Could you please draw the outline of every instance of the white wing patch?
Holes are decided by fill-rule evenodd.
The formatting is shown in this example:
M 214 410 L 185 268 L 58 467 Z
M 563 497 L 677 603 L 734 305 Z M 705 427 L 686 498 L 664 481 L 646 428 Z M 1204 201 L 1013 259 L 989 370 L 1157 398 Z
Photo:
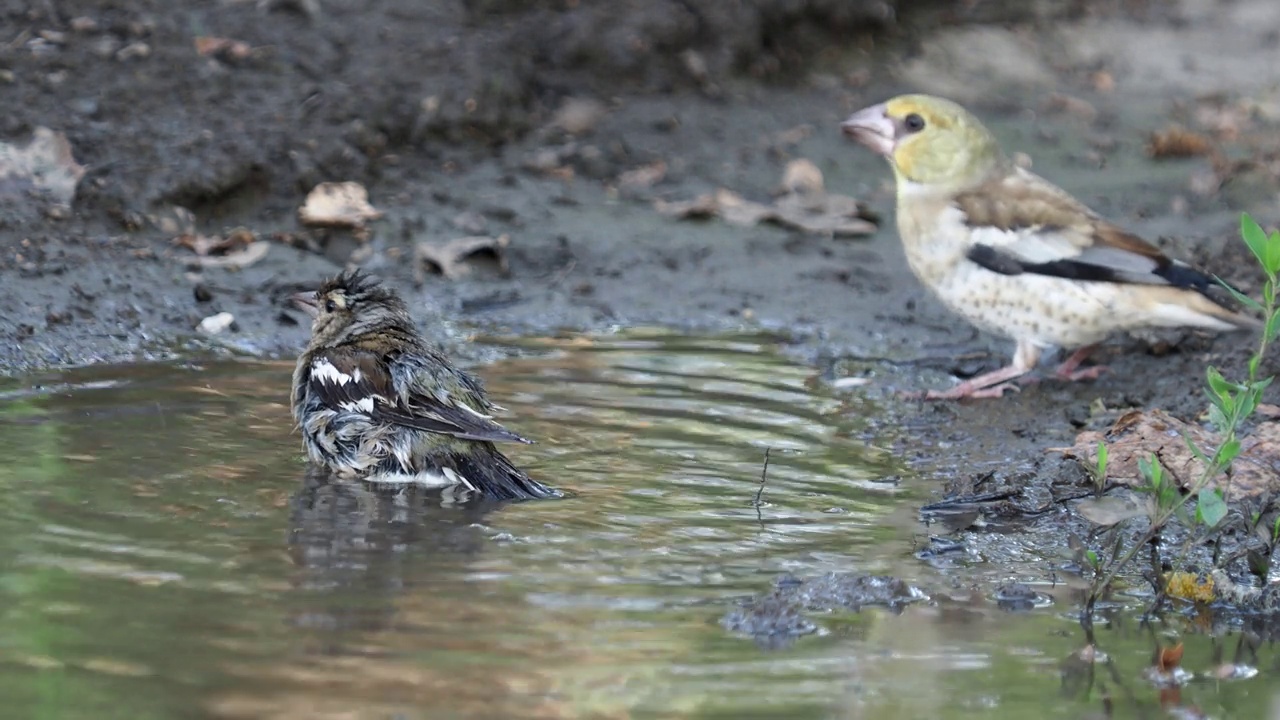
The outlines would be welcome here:
M 319 358 L 312 363 L 312 377 L 325 382 L 329 382 L 338 385 L 343 386 L 350 382 L 357 382 L 361 379 L 359 369 L 354 370 L 354 376 L 340 371 L 326 358 Z
M 478 418 L 486 420 L 491 420 L 493 416 L 481 413 L 472 408 L 465 403 L 459 402 L 454 403 L 455 407 L 463 410 Z
M 375 399 L 373 396 L 368 396 L 354 402 L 344 402 L 340 404 L 343 410 L 350 412 L 362 412 L 366 414 L 373 414 Z
M 350 389 L 338 394 L 346 398 L 336 402 L 336 406 L 347 412 L 371 415 L 374 411 L 378 397 L 374 395 L 357 396 L 366 391 L 360 384 L 363 378 L 362 370 L 355 368 L 350 374 L 340 371 L 328 358 L 318 358 L 312 363 L 311 378 L 322 386 L 337 387 L 346 387 L 350 385 Z

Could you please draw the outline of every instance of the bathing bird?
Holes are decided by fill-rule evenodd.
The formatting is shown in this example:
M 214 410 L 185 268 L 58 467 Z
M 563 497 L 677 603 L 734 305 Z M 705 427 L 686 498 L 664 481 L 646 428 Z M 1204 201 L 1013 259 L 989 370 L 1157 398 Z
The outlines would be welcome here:
M 531 442 L 498 424 L 490 414 L 498 408 L 489 401 L 480 380 L 454 367 L 441 353 L 429 346 L 416 328 L 402 299 L 393 291 L 358 271 L 341 274 L 323 283 L 317 290 L 292 296 L 291 300 L 313 318 L 309 343 L 298 358 L 292 381 L 292 413 L 302 433 L 304 449 L 312 462 L 325 466 L 340 478 L 356 478 L 370 482 L 456 488 L 467 495 L 501 499 L 526 499 L 559 496 L 558 492 L 530 478 L 497 449 L 495 442 L 527 443 Z

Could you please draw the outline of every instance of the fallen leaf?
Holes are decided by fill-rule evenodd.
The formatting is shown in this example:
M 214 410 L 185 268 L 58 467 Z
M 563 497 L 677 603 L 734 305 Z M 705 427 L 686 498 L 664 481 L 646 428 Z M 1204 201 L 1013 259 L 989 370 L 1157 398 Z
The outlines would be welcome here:
M 238 228 L 229 232 L 224 236 L 216 236 L 212 237 L 192 234 L 184 234 L 174 238 L 172 242 L 177 245 L 191 250 L 200 256 L 204 256 L 225 254 L 245 248 L 256 241 L 256 234 L 244 228 Z
M 496 238 L 485 236 L 475 236 L 459 238 L 442 243 L 420 242 L 415 246 L 414 257 L 414 266 L 415 280 L 419 283 L 423 282 L 425 266 L 429 265 L 434 268 L 447 279 L 455 280 L 470 274 L 471 268 L 464 263 L 472 256 L 481 252 L 489 252 L 496 258 L 501 272 L 505 274 L 509 271 L 505 251 L 511 241 L 509 235 L 504 234 Z
M 75 162 L 70 144 L 65 135 L 43 127 L 36 127 L 31 140 L 24 147 L 0 142 L 0 198 L 24 199 L 33 188 L 46 195 L 55 202 L 64 205 L 69 205 L 75 194 L 77 184 L 85 173 L 85 167 Z
M 812 194 L 821 194 L 825 192 L 823 172 L 812 162 L 806 159 L 797 159 L 789 162 L 785 167 L 782 180 L 783 191 L 787 193 Z
M 194 42 L 197 54 L 206 57 L 214 56 L 229 60 L 242 60 L 249 57 L 252 53 L 252 48 L 248 43 L 227 38 L 202 36 L 196 36 Z
M 1052 93 L 1044 104 L 1044 109 L 1048 112 L 1062 112 L 1073 115 L 1087 123 L 1091 123 L 1098 117 L 1098 111 L 1092 103 L 1080 98 L 1060 93 Z
M 780 198 L 776 205 L 775 215 L 770 219 L 781 225 L 815 234 L 828 234 L 835 237 L 848 237 L 866 235 L 876 232 L 877 224 L 868 219 L 868 210 L 854 198 L 832 194 L 823 194 L 815 198 L 807 198 L 800 195 L 792 194 Z
M 667 170 L 667 165 L 662 159 L 624 172 L 618 176 L 617 183 L 620 188 L 635 190 L 642 190 L 651 188 L 663 179 Z
M 1077 511 L 1090 522 L 1104 527 L 1114 525 L 1125 520 L 1146 515 L 1149 510 L 1149 503 L 1145 498 L 1141 499 L 1130 496 L 1107 496 L 1083 500 L 1076 505 Z
M 590 134 L 607 113 L 607 107 L 600 101 L 588 98 L 567 98 L 561 105 L 551 120 L 551 125 L 573 136 Z
M 213 268 L 234 268 L 238 269 L 248 267 L 262 260 L 268 253 L 270 249 L 269 243 L 263 242 L 255 242 L 242 249 L 218 256 L 190 256 L 183 258 L 183 262 L 190 267 Z
M 815 129 L 812 124 L 802 124 L 780 132 L 773 136 L 773 144 L 784 147 L 795 145 L 813 135 Z
M 1164 130 L 1151 133 L 1147 146 L 1147 154 L 1154 159 L 1175 158 L 1183 158 L 1211 154 L 1214 150 L 1213 143 L 1203 135 L 1179 126 L 1170 126 Z
M 811 233 L 844 236 L 866 235 L 875 232 L 876 224 L 867 218 L 867 210 L 855 199 L 837 195 L 821 194 L 816 197 L 805 197 L 793 193 L 783 196 L 773 207 L 748 200 L 729 190 L 721 188 L 714 193 L 705 194 L 690 201 L 670 202 L 656 199 L 654 207 L 660 214 L 679 219 L 702 219 L 718 216 L 730 224 L 745 227 L 754 226 L 762 222 L 770 222 Z
M 1204 427 L 1183 422 L 1160 410 L 1149 411 L 1131 411 L 1121 416 L 1107 432 L 1088 431 L 1078 434 L 1072 447 L 1046 449 L 1081 461 L 1085 466 L 1096 467 L 1098 443 L 1105 443 L 1108 448 L 1107 479 L 1131 486 L 1147 484 L 1138 471 L 1138 461 L 1148 459 L 1154 454 L 1167 471 L 1167 475 L 1189 488 L 1205 471 L 1205 465 L 1192 454 L 1184 437 L 1189 438 L 1208 454 L 1214 453 L 1222 440 L 1218 435 Z M 1231 469 L 1230 500 L 1280 493 L 1280 422 L 1266 422 L 1257 424 L 1251 434 L 1241 439 L 1241 451 Z M 1216 488 L 1225 489 L 1229 479 L 1223 474 L 1214 479 Z
M 1100 70 L 1091 74 L 1090 81 L 1095 90 L 1101 93 L 1109 93 L 1115 90 L 1116 83 L 1114 77 L 1111 73 L 1105 70 Z
M 381 217 L 382 213 L 369 204 L 367 190 L 357 182 L 320 183 L 309 193 L 304 204 L 299 211 L 301 221 L 306 225 L 358 228 L 364 227 L 367 222 Z

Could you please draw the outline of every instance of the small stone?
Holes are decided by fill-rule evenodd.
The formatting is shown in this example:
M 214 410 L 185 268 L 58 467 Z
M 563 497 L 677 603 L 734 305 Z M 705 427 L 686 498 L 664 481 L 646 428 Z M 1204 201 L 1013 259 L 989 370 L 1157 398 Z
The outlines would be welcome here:
M 197 329 L 201 332 L 210 335 L 216 335 L 228 329 L 234 322 L 234 316 L 230 313 L 225 311 L 205 318 L 201 321 Z
M 146 58 L 150 56 L 151 52 L 150 46 L 144 42 L 139 41 L 130 43 L 116 52 L 115 56 L 118 61 L 127 61 L 136 58 Z

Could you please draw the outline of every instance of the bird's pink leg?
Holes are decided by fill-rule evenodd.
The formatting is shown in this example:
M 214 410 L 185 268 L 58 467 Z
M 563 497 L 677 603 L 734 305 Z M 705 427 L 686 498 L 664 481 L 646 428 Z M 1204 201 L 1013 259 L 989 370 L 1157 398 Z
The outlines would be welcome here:
M 982 398 L 1000 397 L 1007 390 L 1020 390 L 1018 386 L 1010 381 L 1023 375 L 1035 368 L 1040 356 L 1040 348 L 1028 342 L 1020 341 L 1011 364 L 1005 367 L 969 379 L 946 391 L 929 391 L 924 394 L 924 399 L 939 399 Z
M 1078 349 L 1062 362 L 1055 371 L 1055 375 L 1058 379 L 1066 381 L 1095 380 L 1109 369 L 1104 366 L 1093 366 L 1082 370 L 1078 369 L 1081 364 L 1098 345 L 1094 344 Z

